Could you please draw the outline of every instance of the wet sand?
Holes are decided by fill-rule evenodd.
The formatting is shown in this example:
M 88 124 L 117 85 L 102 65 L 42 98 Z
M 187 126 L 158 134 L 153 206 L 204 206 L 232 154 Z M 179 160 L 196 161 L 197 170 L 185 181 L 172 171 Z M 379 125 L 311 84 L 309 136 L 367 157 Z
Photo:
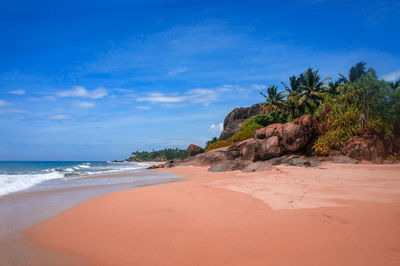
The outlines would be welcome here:
M 400 165 L 338 165 L 325 163 L 316 168 L 302 168 L 283 166 L 274 167 L 269 171 L 254 173 L 243 173 L 239 171 L 222 173 L 211 173 L 201 167 L 177 167 L 166 171 L 185 176 L 186 181 L 165 184 L 115 192 L 83 202 L 53 218 L 47 220 L 25 230 L 22 237 L 23 243 L 53 254 L 62 254 L 88 265 L 400 265 Z M 42 265 L 52 265 L 43 261 Z
M 53 217 L 70 208 L 84 201 L 112 192 L 168 182 L 178 181 L 180 178 L 171 174 L 158 173 L 142 170 L 131 170 L 108 174 L 99 174 L 81 178 L 82 186 L 73 186 L 62 189 L 47 185 L 40 184 L 39 188 L 34 188 L 26 190 L 0 197 L 0 265 L 79 265 L 79 259 L 73 257 L 67 254 L 50 252 L 25 242 L 21 241 L 21 231 L 46 219 Z M 100 178 L 109 180 L 118 179 L 118 183 L 114 183 L 98 185 L 89 185 L 84 180 Z

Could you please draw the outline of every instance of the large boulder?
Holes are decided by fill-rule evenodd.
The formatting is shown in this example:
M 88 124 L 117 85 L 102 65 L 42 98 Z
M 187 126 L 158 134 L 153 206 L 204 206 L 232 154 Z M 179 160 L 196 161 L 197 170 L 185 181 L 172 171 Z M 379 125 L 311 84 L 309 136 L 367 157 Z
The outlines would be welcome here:
M 223 127 L 223 131 L 222 131 L 220 136 L 220 140 L 226 140 L 240 130 L 241 126 L 244 121 L 252 116 L 259 114 L 262 112 L 262 104 L 255 104 L 250 107 L 244 107 L 234 108 L 226 117 L 224 121 Z
M 241 170 L 245 168 L 253 162 L 245 160 L 238 158 L 237 159 L 231 160 L 224 160 L 216 162 L 214 162 L 208 170 L 208 171 L 217 172 L 223 172 L 230 171 Z
M 375 136 L 367 136 L 363 137 L 359 136 L 355 136 L 348 140 L 342 149 L 342 154 L 359 160 L 364 160 L 376 162 L 382 162 L 385 154 L 385 148 L 384 143 L 378 136 L 374 135 Z
M 224 160 L 232 160 L 238 157 L 239 157 L 239 152 L 228 149 L 231 147 L 227 147 L 225 148 L 221 148 L 209 151 L 210 152 L 201 153 L 189 158 L 185 159 L 181 164 L 183 165 L 187 165 L 204 166 L 211 165 L 212 163 Z
M 316 133 L 318 129 L 317 126 L 317 122 L 315 117 L 311 115 L 305 115 L 292 121 L 284 125 L 282 135 L 284 148 L 286 151 L 293 152 L 297 151 L 305 147 Z
M 200 153 L 203 153 L 204 151 L 204 149 L 199 146 L 194 144 L 190 144 L 187 149 L 188 152 L 190 156 L 194 156 Z

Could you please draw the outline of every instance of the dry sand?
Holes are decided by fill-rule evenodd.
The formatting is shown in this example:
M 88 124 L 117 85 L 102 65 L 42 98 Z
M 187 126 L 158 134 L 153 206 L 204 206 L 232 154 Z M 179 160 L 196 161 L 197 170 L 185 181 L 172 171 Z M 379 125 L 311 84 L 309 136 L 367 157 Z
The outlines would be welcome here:
M 269 171 L 253 173 L 243 173 L 239 171 L 222 173 L 211 173 L 201 167 L 179 167 L 162 171 L 168 171 L 185 176 L 186 181 L 132 189 L 108 194 L 82 203 L 23 232 L 23 243 L 58 254 L 71 255 L 88 265 L 400 265 L 400 165 L 344 165 L 324 164 L 317 168 L 274 167 Z

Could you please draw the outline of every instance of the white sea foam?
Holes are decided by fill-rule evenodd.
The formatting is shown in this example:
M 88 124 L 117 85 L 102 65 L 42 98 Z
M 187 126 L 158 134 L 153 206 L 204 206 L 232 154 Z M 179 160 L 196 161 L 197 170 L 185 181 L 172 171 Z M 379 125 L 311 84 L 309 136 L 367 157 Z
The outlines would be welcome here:
M 19 191 L 27 189 L 35 185 L 47 180 L 63 178 L 65 176 L 61 173 L 57 172 L 51 172 L 44 174 L 35 174 L 13 175 L 0 175 L 0 196 Z
M 90 168 L 90 165 L 84 164 L 80 165 L 79 165 L 76 167 L 83 168 Z

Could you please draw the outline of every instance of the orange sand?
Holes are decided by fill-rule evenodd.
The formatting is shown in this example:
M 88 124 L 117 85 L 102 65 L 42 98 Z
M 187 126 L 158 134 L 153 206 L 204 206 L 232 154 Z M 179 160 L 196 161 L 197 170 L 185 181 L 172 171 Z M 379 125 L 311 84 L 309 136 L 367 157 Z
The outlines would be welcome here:
M 180 167 L 166 170 L 186 177 L 186 181 L 132 189 L 113 193 L 81 203 L 57 216 L 28 229 L 23 234 L 23 242 L 58 253 L 75 256 L 89 265 L 400 265 L 400 165 L 344 165 L 324 164 L 317 168 L 275 167 L 270 171 L 254 173 L 231 172 L 223 173 L 211 173 L 200 167 Z

